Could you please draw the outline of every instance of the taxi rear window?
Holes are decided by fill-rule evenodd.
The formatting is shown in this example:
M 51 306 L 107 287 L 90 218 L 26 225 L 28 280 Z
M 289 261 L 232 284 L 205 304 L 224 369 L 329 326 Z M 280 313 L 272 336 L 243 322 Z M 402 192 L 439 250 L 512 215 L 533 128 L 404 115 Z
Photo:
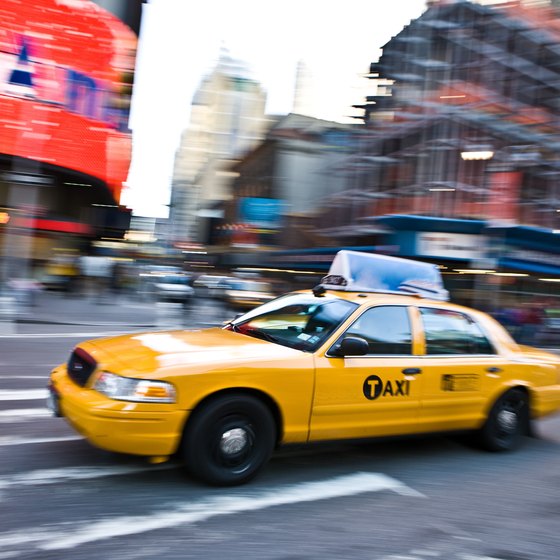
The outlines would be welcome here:
M 493 346 L 473 319 L 465 314 L 451 310 L 431 308 L 420 308 L 426 343 L 426 355 L 472 354 L 496 354 Z

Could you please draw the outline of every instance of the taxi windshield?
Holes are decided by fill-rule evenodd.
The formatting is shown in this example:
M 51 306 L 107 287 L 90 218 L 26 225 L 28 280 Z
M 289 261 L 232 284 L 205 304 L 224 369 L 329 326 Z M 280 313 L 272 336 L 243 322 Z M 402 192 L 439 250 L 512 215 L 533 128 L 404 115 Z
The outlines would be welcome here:
M 225 328 L 239 333 L 282 345 L 308 352 L 315 351 L 359 305 L 330 295 L 319 297 L 309 294 L 289 294 L 262 305 L 230 322 Z

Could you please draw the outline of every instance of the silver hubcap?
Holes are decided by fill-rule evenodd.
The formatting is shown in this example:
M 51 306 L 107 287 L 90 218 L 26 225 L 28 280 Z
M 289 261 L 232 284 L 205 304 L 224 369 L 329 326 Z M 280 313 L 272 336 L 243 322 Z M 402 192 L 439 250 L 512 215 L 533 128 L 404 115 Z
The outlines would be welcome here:
M 220 442 L 220 450 L 226 455 L 234 455 L 244 450 L 248 443 L 248 433 L 242 428 L 234 428 L 223 433 Z
M 516 429 L 518 421 L 517 415 L 513 412 L 508 410 L 503 410 L 498 413 L 497 420 L 500 428 L 508 432 L 512 432 Z

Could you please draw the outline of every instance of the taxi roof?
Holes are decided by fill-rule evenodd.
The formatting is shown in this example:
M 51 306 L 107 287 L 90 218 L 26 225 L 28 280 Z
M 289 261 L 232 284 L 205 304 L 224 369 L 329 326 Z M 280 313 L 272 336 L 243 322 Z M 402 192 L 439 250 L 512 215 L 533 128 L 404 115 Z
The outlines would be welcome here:
M 361 305 L 361 304 L 374 302 L 384 304 L 391 304 L 408 305 L 411 303 L 411 299 L 421 301 L 430 301 L 429 298 L 423 298 L 415 294 L 403 294 L 388 292 L 366 292 L 352 291 L 330 290 L 326 290 L 324 294 L 356 303 Z M 441 303 L 441 300 L 430 300 L 439 303 Z M 444 302 L 448 305 L 455 305 L 448 302 Z
M 388 292 L 369 292 L 330 290 L 326 290 L 323 294 L 355 303 L 359 305 L 400 305 L 407 306 L 411 305 L 428 306 L 433 305 L 438 307 L 465 313 L 466 312 L 471 316 L 485 314 L 479 310 L 448 301 L 438 300 L 431 298 L 423 297 L 417 294 L 403 294 Z M 304 293 L 303 290 L 297 293 Z
M 328 275 L 323 278 L 319 286 L 321 289 L 364 294 L 373 292 L 406 295 L 413 295 L 446 302 L 449 298 L 448 292 L 444 287 L 440 272 L 437 266 L 433 264 L 384 255 L 354 251 L 341 250 L 336 255 L 331 265 Z

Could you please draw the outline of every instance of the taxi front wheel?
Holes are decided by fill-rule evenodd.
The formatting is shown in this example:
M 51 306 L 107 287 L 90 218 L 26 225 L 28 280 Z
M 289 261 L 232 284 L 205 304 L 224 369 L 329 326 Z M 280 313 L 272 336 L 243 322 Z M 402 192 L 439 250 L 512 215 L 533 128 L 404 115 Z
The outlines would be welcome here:
M 527 392 L 520 389 L 511 389 L 502 395 L 494 404 L 484 425 L 480 431 L 480 441 L 483 447 L 492 451 L 508 451 L 517 448 L 521 442 L 522 436 L 529 434 L 529 405 Z
M 194 412 L 186 427 L 182 447 L 183 456 L 188 469 L 193 476 L 212 485 L 223 486 L 231 486 L 245 483 L 254 477 L 270 458 L 275 444 L 276 428 L 272 415 L 264 403 L 248 395 L 232 394 L 220 397 L 206 404 Z

